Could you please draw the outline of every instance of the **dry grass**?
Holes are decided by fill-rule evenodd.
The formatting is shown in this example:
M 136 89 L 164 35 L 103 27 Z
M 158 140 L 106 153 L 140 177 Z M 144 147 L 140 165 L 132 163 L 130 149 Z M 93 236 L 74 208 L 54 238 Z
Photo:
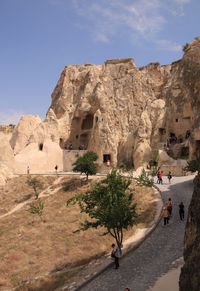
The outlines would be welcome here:
M 4 214 L 10 210 L 15 206 L 18 204 L 27 200 L 34 196 L 34 193 L 33 188 L 29 187 L 27 183 L 28 176 L 24 175 L 24 176 L 17 177 L 9 180 L 6 184 L 5 186 L 0 186 L 0 216 Z M 46 188 L 50 185 L 52 184 L 55 179 L 55 177 L 45 176 L 37 176 L 37 178 L 41 183 L 42 181 L 42 188 L 39 190 L 41 191 Z
M 74 268 L 106 253 L 110 250 L 110 246 L 113 239 L 108 236 L 102 236 L 104 230 L 99 230 L 78 231 L 80 222 L 84 220 L 84 215 L 80 214 L 78 205 L 66 207 L 64 202 L 71 197 L 88 189 L 89 185 L 81 185 L 80 179 L 76 178 L 64 178 L 63 186 L 69 191 L 61 190 L 51 196 L 43 198 L 45 206 L 43 216 L 45 222 L 41 222 L 38 216 L 33 215 L 28 212 L 29 205 L 26 205 L 24 208 L 10 216 L 0 220 L 0 290 L 10 287 L 16 286 L 22 282 L 47 273 L 67 268 L 69 277 L 71 280 L 75 274 Z M 142 187 L 134 185 L 135 193 L 135 199 L 138 205 L 139 219 L 137 227 L 143 227 L 150 224 L 155 214 L 154 199 L 153 189 Z M 5 200 L 9 205 L 9 209 L 13 203 L 9 200 L 21 199 L 27 191 L 26 177 L 19 177 L 5 186 L 6 192 L 12 194 L 1 201 L 6 205 Z M 125 233 L 125 239 L 135 232 L 136 226 Z M 53 182 L 52 177 L 44 177 L 46 185 Z M 15 187 L 14 194 L 8 186 Z M 39 290 L 39 288 L 30 289 L 19 289 L 22 290 Z M 21 194 L 16 191 L 21 188 Z M 52 290 L 49 286 L 47 289 Z M 65 283 L 67 279 L 65 276 Z

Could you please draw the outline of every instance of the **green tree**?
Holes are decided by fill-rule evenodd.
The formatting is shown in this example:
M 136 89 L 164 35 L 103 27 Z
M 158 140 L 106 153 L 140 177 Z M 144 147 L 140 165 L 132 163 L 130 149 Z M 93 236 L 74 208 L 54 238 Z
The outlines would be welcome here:
M 90 151 L 86 153 L 81 157 L 79 157 L 73 165 L 73 171 L 78 172 L 85 173 L 86 175 L 86 180 L 88 180 L 88 176 L 91 175 L 95 175 L 97 172 L 97 168 L 94 162 L 98 159 L 98 155 L 94 152 Z
M 187 164 L 185 168 L 184 166 L 184 170 L 186 171 L 195 172 L 197 171 L 199 176 L 200 174 L 200 158 L 195 159 L 190 161 L 187 161 Z
M 30 207 L 29 212 L 32 214 L 37 214 L 40 218 L 42 221 L 42 217 L 44 206 L 44 202 L 40 199 L 37 200 L 37 201 L 30 204 Z
M 151 178 L 149 177 L 147 172 L 143 169 L 141 175 L 137 178 L 138 184 L 149 187 L 152 187 L 154 183 L 153 178 L 153 177 Z
M 106 178 L 102 180 L 95 183 L 92 187 L 90 191 L 84 193 L 79 195 L 72 198 L 67 201 L 67 205 L 74 204 L 78 202 L 81 210 L 81 212 L 88 214 L 90 220 L 86 219 L 84 223 L 81 224 L 81 229 L 86 230 L 90 228 L 95 228 L 102 227 L 106 228 L 106 232 L 104 234 L 109 234 L 114 237 L 119 247 L 121 247 L 123 240 L 123 230 L 128 228 L 136 224 L 137 213 L 136 212 L 136 205 L 133 200 L 133 193 L 130 192 L 129 187 L 131 180 L 124 177 L 119 174 L 113 170 Z
M 28 178 L 27 183 L 29 186 L 33 188 L 36 200 L 37 198 L 38 200 L 39 195 L 39 191 L 38 190 L 42 188 L 43 184 L 36 178 Z

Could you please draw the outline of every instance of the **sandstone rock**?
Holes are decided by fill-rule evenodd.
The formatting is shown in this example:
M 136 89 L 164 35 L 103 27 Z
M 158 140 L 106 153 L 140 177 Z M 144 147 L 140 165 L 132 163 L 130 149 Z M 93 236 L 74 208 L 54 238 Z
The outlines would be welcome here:
M 195 133 L 187 146 L 180 144 L 177 158 L 182 158 L 182 153 L 188 150 L 189 154 L 186 158 L 190 158 L 196 154 L 196 139 L 199 126 L 194 120 L 195 104 L 190 97 L 192 88 L 188 81 L 186 87 L 184 79 L 187 75 L 187 70 L 199 71 L 200 40 L 195 40 L 185 54 L 182 60 L 175 62 L 171 65 L 162 66 L 158 63 L 153 63 L 138 69 L 131 59 L 124 59 L 108 60 L 102 65 L 73 65 L 65 68 L 52 95 L 52 103 L 49 110 L 53 110 L 59 122 L 59 132 L 63 127 L 62 136 L 64 143 L 73 142 L 74 149 L 78 149 L 79 144 L 84 144 L 85 148 L 96 151 L 99 156 L 99 164 L 103 164 L 103 158 L 105 154 L 110 156 L 113 166 L 124 164 L 129 166 L 134 164 L 136 168 L 153 157 L 156 158 L 159 149 L 163 149 L 164 145 L 172 132 L 179 139 L 185 139 L 186 131 L 194 129 Z M 199 81 L 198 73 L 192 81 L 197 89 Z M 171 145 L 172 154 L 176 146 Z M 194 63 L 191 68 L 191 58 Z
M 158 153 L 158 165 L 160 166 L 164 164 L 166 164 L 170 165 L 174 163 L 174 159 L 173 159 L 163 150 L 159 150 Z
M 159 160 L 160 164 L 182 168 L 174 159 L 190 159 L 200 154 L 199 96 L 200 88 L 200 39 L 196 39 L 185 49 L 183 58 L 169 65 L 162 66 L 158 63 L 152 63 L 138 69 L 131 58 L 110 60 L 101 65 L 72 65 L 65 67 L 52 94 L 52 101 L 45 120 L 43 122 L 38 116 L 31 116 L 23 117 L 15 128 L 10 141 L 13 150 L 16 155 L 16 171 L 24 172 L 28 164 L 36 171 L 50 171 L 54 163 L 59 164 L 59 168 L 71 168 L 64 164 L 71 160 L 70 153 L 65 152 L 70 143 L 74 151 L 80 148 L 96 151 L 99 157 L 98 164 L 103 167 L 104 162 L 109 158 L 112 167 L 120 166 L 129 167 L 135 166 L 135 169 L 142 167 L 152 159 Z M 47 144 L 49 150 L 52 154 L 52 164 L 49 160 L 51 157 L 45 151 Z M 56 150 L 54 154 L 52 149 L 54 145 Z M 61 161 L 62 152 L 65 158 Z M 167 143 L 169 150 L 165 152 Z M 36 163 L 40 164 L 37 170 Z M 38 148 L 44 147 L 44 151 Z
M 14 168 L 15 167 L 13 151 L 12 150 L 9 143 L 9 135 L 1 133 L 0 134 L 0 184 L 4 184 L 6 182 L 7 178 L 9 178 L 13 176 Z
M 134 152 L 134 158 L 133 156 L 134 161 L 134 165 L 136 169 L 141 166 L 147 164 L 147 160 L 148 162 L 151 158 L 151 148 L 147 140 L 143 140 L 143 141 L 137 144 L 137 147 Z
M 27 167 L 29 166 L 31 175 L 32 174 L 41 173 L 41 174 L 54 172 L 55 174 L 55 168 L 56 164 L 58 167 L 58 171 L 63 171 L 63 152 L 58 144 L 49 140 L 45 140 L 44 144 L 42 144 L 42 148 L 41 149 L 40 144 L 36 143 L 31 143 L 26 147 L 18 154 L 15 157 L 16 170 L 16 174 L 26 174 L 27 172 Z
M 26 116 L 22 116 L 18 124 L 15 128 L 13 132 L 13 134 L 10 141 L 10 144 L 15 154 L 19 153 L 21 150 L 29 144 L 29 140 L 30 136 L 38 125 L 42 121 L 39 116 L 28 115 Z

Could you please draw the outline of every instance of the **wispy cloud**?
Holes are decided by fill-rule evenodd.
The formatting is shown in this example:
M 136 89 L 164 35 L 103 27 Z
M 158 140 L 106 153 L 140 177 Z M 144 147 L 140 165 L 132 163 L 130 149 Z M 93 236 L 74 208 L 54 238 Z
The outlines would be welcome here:
M 182 46 L 175 42 L 173 42 L 169 40 L 161 39 L 162 40 L 157 40 L 157 45 L 160 49 L 174 52 L 178 52 L 182 50 Z
M 159 35 L 165 28 L 168 22 L 167 14 L 173 16 L 175 15 L 180 17 L 184 15 L 184 8 L 191 0 L 137 0 L 83 0 L 72 0 L 77 13 L 86 19 L 87 26 L 95 41 L 107 43 L 113 39 L 120 31 L 125 31 L 130 34 L 130 39 L 133 39 L 133 36 L 155 44 L 159 44 L 161 49 L 166 43 L 166 47 L 172 51 L 177 51 L 181 48 L 179 44 L 175 44 L 170 40 L 165 40 L 161 39 L 159 43 Z
M 8 110 L 8 111 L 1 112 L 0 110 L 0 124 L 2 125 L 13 124 L 17 124 L 21 116 L 25 114 L 24 113 L 19 111 L 12 110 Z
M 168 1 L 171 2 L 168 4 L 172 5 L 169 7 L 171 7 L 171 11 L 173 15 L 181 17 L 182 16 L 184 16 L 184 7 L 185 5 L 190 3 L 192 1 L 190 0 L 172 0 Z

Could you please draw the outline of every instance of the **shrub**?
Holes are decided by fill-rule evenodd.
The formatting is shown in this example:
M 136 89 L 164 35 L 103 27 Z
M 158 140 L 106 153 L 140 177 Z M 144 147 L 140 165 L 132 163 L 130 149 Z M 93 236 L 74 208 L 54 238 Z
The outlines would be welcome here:
M 87 214 L 91 220 L 86 220 L 82 225 L 82 230 L 86 230 L 90 228 L 94 228 L 103 227 L 107 230 L 104 234 L 109 234 L 114 237 L 119 247 L 121 247 L 123 239 L 123 229 L 127 229 L 135 224 L 136 224 L 137 213 L 136 212 L 136 205 L 133 199 L 133 195 L 128 188 L 131 182 L 130 180 L 125 178 L 115 171 L 114 170 L 103 180 L 99 181 L 94 184 L 91 190 L 85 193 L 76 196 L 70 199 L 65 203 L 68 205 L 78 203 L 81 211 Z
M 152 176 L 151 178 L 149 177 L 147 172 L 143 169 L 141 175 L 137 178 L 138 184 L 149 187 L 152 187 L 154 183 Z
M 38 200 L 39 194 L 38 190 L 42 188 L 43 185 L 42 182 L 41 182 L 36 178 L 28 178 L 27 183 L 29 186 L 33 188 L 36 200 L 37 198 Z
M 97 168 L 94 162 L 98 159 L 98 155 L 94 152 L 90 151 L 86 153 L 81 157 L 79 157 L 73 165 L 74 166 L 73 171 L 78 172 L 85 173 L 86 175 L 86 180 L 88 180 L 88 176 L 91 175 L 95 175 L 97 172 Z

